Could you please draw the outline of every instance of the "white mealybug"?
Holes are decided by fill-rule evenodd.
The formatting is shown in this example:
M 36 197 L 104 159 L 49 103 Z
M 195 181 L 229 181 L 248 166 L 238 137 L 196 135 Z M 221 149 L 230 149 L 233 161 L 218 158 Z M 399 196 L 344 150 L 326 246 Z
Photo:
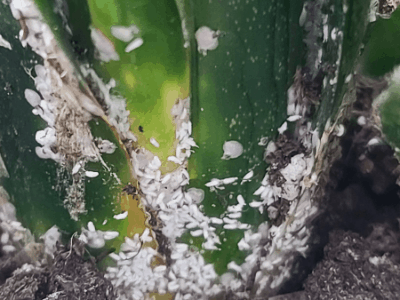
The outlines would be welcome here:
M 340 124 L 336 126 L 335 130 L 335 134 L 339 137 L 341 137 L 344 133 L 345 129 L 343 124 Z
M 287 126 L 287 122 L 285 122 L 281 125 L 282 126 L 278 128 L 278 132 L 281 134 L 282 134 L 286 131 L 288 127 Z
M 338 28 L 333 28 L 331 32 L 331 38 L 334 42 L 336 40 L 337 36 Z
M 251 227 L 251 225 L 250 224 L 246 224 L 242 223 L 244 224 L 239 224 L 238 228 L 241 229 L 250 229 Z
M 246 203 L 242 195 L 238 195 L 237 198 L 238 203 L 240 203 L 237 205 L 241 206 L 245 206 L 246 204 Z
M 323 25 L 323 43 L 326 43 L 328 40 L 329 33 L 329 29 L 328 24 L 324 24 L 326 25 Z
M 150 234 L 150 232 L 149 228 L 146 228 L 140 237 L 140 240 L 145 243 L 145 242 L 149 242 L 152 241 L 152 237 L 148 235 Z
M 242 210 L 242 205 L 238 204 L 238 205 L 229 206 L 227 207 L 227 211 L 231 213 L 241 212 Z
M 165 195 L 165 193 L 163 192 L 161 193 L 157 196 L 156 203 L 157 204 L 161 204 L 159 203 L 163 202 Z
M 25 89 L 24 94 L 26 99 L 32 107 L 35 107 L 39 105 L 41 101 L 41 98 L 39 94 L 33 90 L 31 89 Z
M 223 219 L 224 223 L 231 224 L 237 223 L 237 220 L 229 219 L 231 218 L 224 217 Z
M 136 49 L 142 45 L 143 45 L 143 39 L 141 38 L 137 38 L 135 39 L 130 43 L 128 45 L 125 49 L 125 52 L 128 53 L 134 50 L 135 49 Z
M 160 146 L 160 145 L 156 140 L 156 139 L 152 137 L 151 139 L 150 137 L 150 142 L 154 147 L 159 148 Z
M 266 187 L 262 185 L 263 186 L 261 186 L 252 194 L 254 195 L 258 195 L 262 194 L 262 193 L 266 188 Z
M 305 23 L 307 19 L 307 13 L 308 13 L 306 8 L 308 4 L 306 1 L 303 6 L 303 8 L 301 14 L 299 18 L 299 23 L 300 27 L 304 26 Z
M 117 215 L 114 215 L 114 219 L 120 220 L 125 219 L 128 215 L 128 211 L 126 211 L 122 213 Z
M 240 218 L 242 214 L 239 212 L 235 213 L 228 214 L 228 217 L 232 219 L 236 219 Z
M 345 83 L 349 83 L 350 82 L 352 78 L 352 74 L 348 74 L 350 75 L 347 75 L 345 79 Z
M 7 244 L 9 240 L 9 234 L 8 232 L 4 232 L 1 236 L 0 238 L 0 242 L 3 244 Z
M 99 174 L 98 172 L 94 171 L 85 171 L 85 176 L 90 178 L 94 178 L 98 176 Z
M 172 175 L 171 174 L 167 174 L 162 178 L 161 182 L 162 184 L 166 184 L 171 178 Z
M 55 129 L 51 127 L 48 127 L 43 130 L 40 130 L 36 132 L 35 136 L 35 140 L 40 144 L 43 146 L 47 146 L 46 145 L 50 146 L 55 143 L 56 143 L 57 140 L 56 133 Z
M 268 156 L 276 150 L 277 148 L 276 144 L 272 141 L 270 141 L 267 146 L 265 150 L 265 156 Z
M 6 48 L 10 50 L 12 50 L 11 44 L 6 40 L 3 38 L 1 34 L 0 35 L 0 46 Z
M 91 38 L 95 47 L 97 51 L 97 55 L 99 59 L 105 62 L 107 62 L 111 60 L 117 61 L 119 60 L 119 56 L 115 49 L 113 44 L 100 30 L 95 28 L 91 28 Z
M 3 245 L 2 248 L 3 251 L 7 253 L 10 253 L 15 251 L 17 249 L 12 245 Z
M 362 126 L 366 124 L 366 118 L 364 116 L 360 116 L 357 120 L 358 125 Z
M 211 217 L 210 220 L 211 223 L 216 224 L 223 224 L 223 220 L 215 217 Z
M 72 175 L 77 174 L 80 169 L 82 165 L 81 166 L 81 162 L 79 162 L 75 164 L 72 170 Z
M 104 234 L 104 239 L 106 240 L 110 240 L 115 238 L 119 236 L 119 232 L 115 231 L 105 231 Z
M 132 25 L 127 27 L 123 26 L 120 26 L 116 25 L 111 27 L 111 34 L 116 38 L 124 42 L 128 42 L 132 40 L 134 36 L 134 35 L 139 33 L 139 30 L 137 26 L 136 25 Z
M 238 180 L 238 177 L 228 177 L 230 178 L 226 178 L 222 179 L 222 183 L 226 185 L 233 183 Z
M 127 259 L 126 254 L 122 252 L 119 252 L 119 257 L 124 260 Z
M 254 171 L 252 170 L 246 174 L 243 178 L 243 180 L 250 180 L 254 175 Z
M 156 273 L 161 273 L 165 271 L 166 271 L 167 267 L 164 265 L 160 265 L 158 266 L 157 266 L 152 270 Z
M 87 227 L 88 225 L 88 230 L 92 232 L 95 232 L 96 230 L 94 225 L 93 222 L 89 221 Z
M 373 138 L 367 143 L 367 147 L 368 146 L 376 145 L 380 143 L 380 140 L 377 138 Z
M 300 115 L 293 115 L 287 118 L 288 123 L 289 122 L 294 122 L 299 120 L 303 117 Z
M 168 284 L 168 291 L 172 292 L 170 293 L 175 293 L 179 288 L 179 284 L 175 281 L 170 281 Z
M 238 272 L 239 274 L 242 270 L 242 268 L 233 261 L 229 263 L 228 263 L 227 267 L 229 267 L 227 268 Z
M 205 184 L 206 187 L 214 187 L 220 185 L 221 185 L 222 181 L 221 180 L 216 178 L 212 178 L 211 181 Z
M 82 93 L 79 97 L 79 101 L 83 108 L 90 113 L 96 116 L 97 116 L 101 117 L 105 115 L 105 113 L 99 105 L 93 100 L 84 94 Z
M 224 227 L 224 229 L 229 229 L 230 230 L 237 229 L 238 225 L 236 224 L 225 224 Z
M 243 238 L 239 241 L 238 246 L 238 247 L 240 251 L 249 250 L 250 248 L 250 246 Z
M 202 235 L 203 234 L 203 230 L 201 229 L 193 231 L 190 232 L 190 233 L 193 237 L 197 237 Z
M 183 253 L 187 251 L 188 249 L 188 245 L 186 244 L 180 243 L 179 243 L 175 244 L 175 246 L 176 251 L 177 251 L 181 253 Z
M 121 259 L 120 256 L 113 252 L 108 255 L 113 259 L 113 260 L 118 261 Z
M 182 161 L 180 160 L 175 156 L 169 156 L 167 160 L 173 162 L 177 164 L 182 164 Z
M 153 160 L 150 162 L 149 167 L 154 170 L 158 170 L 161 166 L 162 163 L 161 162 L 158 156 L 154 156 Z
M 249 207 L 256 208 L 257 208 L 261 206 L 262 204 L 263 206 L 263 202 L 254 201 L 249 204 L 251 206 Z

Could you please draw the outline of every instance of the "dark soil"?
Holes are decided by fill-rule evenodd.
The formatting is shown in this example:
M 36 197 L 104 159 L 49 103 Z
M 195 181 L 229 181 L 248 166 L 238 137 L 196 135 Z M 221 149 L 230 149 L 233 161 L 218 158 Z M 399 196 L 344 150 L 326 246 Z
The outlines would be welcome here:
M 35 267 L 31 265 L 30 269 L 23 268 L 17 269 L 12 276 L 8 278 L 4 284 L 0 286 L 0 299 L 9 300 L 40 300 L 44 299 L 51 300 L 72 300 L 76 299 L 83 300 L 113 300 L 117 298 L 112 285 L 100 272 L 92 259 L 84 259 L 83 255 L 85 251 L 84 247 L 78 240 L 72 239 L 70 247 L 59 246 L 54 256 L 54 260 L 48 266 L 40 267 Z
M 323 261 L 320 262 L 307 279 L 304 284 L 305 288 L 305 293 L 309 299 L 315 300 L 356 299 L 383 300 L 400 299 L 400 266 L 398 263 L 399 255 L 399 232 L 394 230 L 387 225 L 376 225 L 375 232 L 371 234 L 368 238 L 364 238 L 355 232 L 338 230 L 330 232 L 330 242 L 325 248 Z M 385 253 L 383 261 L 376 259 L 381 257 Z
M 302 296 L 311 299 L 400 299 L 400 231 L 398 218 L 400 218 L 400 187 L 395 183 L 400 175 L 398 162 L 391 147 L 383 142 L 372 145 L 367 144 L 373 138 L 385 139 L 373 121 L 372 99 L 386 86 L 385 81 L 375 81 L 358 77 L 357 101 L 353 104 L 352 113 L 344 122 L 346 132 L 340 142 L 342 153 L 341 158 L 332 165 L 322 204 L 323 213 L 314 222 L 314 231 L 310 246 L 312 251 L 307 259 L 299 257 L 293 278 L 281 290 L 281 294 L 303 290 Z M 374 256 L 385 257 L 385 262 L 378 265 L 371 263 L 369 259 Z M 363 115 L 367 121 L 366 125 L 359 125 L 356 120 Z M 291 299 L 289 295 L 285 299 Z

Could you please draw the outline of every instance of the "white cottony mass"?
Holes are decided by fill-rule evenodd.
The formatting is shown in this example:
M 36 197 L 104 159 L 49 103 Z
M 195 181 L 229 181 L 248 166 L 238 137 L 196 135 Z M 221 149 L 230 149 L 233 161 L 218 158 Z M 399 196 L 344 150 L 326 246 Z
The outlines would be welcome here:
M 208 50 L 214 50 L 218 47 L 218 43 L 219 31 L 214 31 L 210 29 L 210 28 L 206 26 L 201 26 L 196 32 L 195 36 L 197 41 L 198 47 L 198 51 L 204 55 L 206 55 Z

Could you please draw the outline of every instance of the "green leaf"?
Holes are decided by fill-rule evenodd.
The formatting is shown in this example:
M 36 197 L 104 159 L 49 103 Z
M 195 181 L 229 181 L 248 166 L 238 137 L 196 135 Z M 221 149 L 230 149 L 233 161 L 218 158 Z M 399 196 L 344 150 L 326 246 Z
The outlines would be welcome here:
M 175 164 L 167 161 L 167 157 L 175 154 L 175 126 L 170 111 L 176 100 L 186 98 L 189 94 L 189 70 L 187 52 L 183 47 L 184 43 L 179 12 L 173 0 L 161 1 L 154 0 L 148 1 L 126 1 L 122 0 L 108 1 L 93 1 L 88 1 L 92 20 L 92 25 L 100 30 L 108 38 L 112 41 L 120 57 L 120 61 L 111 61 L 107 63 L 95 63 L 95 71 L 104 78 L 114 78 L 117 82 L 117 90 L 126 100 L 132 123 L 131 129 L 138 138 L 138 145 L 148 149 L 160 158 L 163 163 L 163 171 L 175 169 Z M 128 26 L 135 24 L 140 30 L 139 36 L 143 39 L 143 45 L 129 53 L 124 52 L 128 43 L 119 40 L 111 35 L 111 26 L 117 25 Z M 158 149 L 149 142 L 150 138 L 155 138 L 160 145 Z M 139 131 L 139 126 L 143 127 L 143 132 Z
M 130 160 L 124 147 L 115 133 L 103 119 L 95 120 L 90 122 L 93 135 L 98 138 L 106 139 L 114 143 L 117 147 L 113 154 L 104 154 L 101 162 L 90 162 L 85 165 L 85 169 L 100 172 L 99 176 L 95 178 L 83 178 L 83 187 L 78 190 L 84 194 L 87 212 L 77 222 L 73 221 L 63 203 L 64 199 L 68 196 L 66 190 L 71 187 L 73 182 L 70 171 L 51 160 L 40 159 L 35 152 L 35 147 L 39 146 L 35 140 L 35 135 L 38 130 L 44 129 L 47 125 L 40 117 L 32 114 L 32 108 L 24 97 L 24 89 L 29 88 L 35 90 L 33 80 L 29 77 L 37 74 L 30 73 L 36 64 L 43 64 L 43 60 L 32 52 L 30 47 L 23 48 L 18 38 L 19 24 L 12 16 L 8 6 L 4 6 L 4 23 L 3 27 L 7 29 L 3 37 L 10 41 L 13 51 L 0 47 L 4 60 L 1 66 L 1 75 L 7 88 L 1 90 L 2 98 L 9 100 L 0 102 L 4 114 L 0 117 L 1 129 L 0 133 L 1 147 L 1 153 L 11 178 L 4 179 L 4 185 L 17 209 L 17 214 L 23 225 L 32 230 L 34 234 L 38 235 L 42 234 L 53 225 L 57 225 L 64 233 L 71 234 L 86 225 L 88 221 L 93 221 L 97 228 L 103 230 L 117 230 L 121 233 L 118 238 L 108 243 L 108 246 L 118 248 L 125 236 L 130 236 L 137 232 L 141 233 L 145 227 L 145 215 L 136 200 L 122 192 L 122 188 L 128 183 L 137 184 L 131 175 Z M 40 2 L 40 7 L 45 7 L 44 14 L 49 22 L 61 46 L 75 67 L 75 71 L 79 77 L 79 53 L 75 53 L 70 40 L 71 36 L 64 31 L 60 20 L 44 2 Z M 112 216 L 119 213 L 123 210 L 127 210 L 129 214 L 125 220 L 115 220 Z M 107 225 L 102 223 L 107 220 Z
M 400 147 L 400 118 L 399 120 L 400 112 L 400 88 L 393 84 L 388 90 L 389 96 L 387 100 L 380 106 L 381 119 L 382 125 L 382 129 L 388 141 L 398 148 Z
M 369 21 L 369 15 L 368 15 L 370 0 L 365 0 L 339 1 L 333 0 L 325 4 L 322 9 L 329 17 L 327 27 L 328 38 L 326 43 L 319 41 L 318 46 L 322 47 L 322 67 L 325 68 L 326 75 L 322 86 L 321 97 L 321 102 L 313 118 L 317 128 L 322 132 L 328 119 L 333 119 L 342 103 L 343 97 L 347 88 L 346 78 L 349 79 L 353 72 L 355 67 L 359 61 L 360 53 L 360 48 L 366 32 Z M 333 40 L 332 36 L 337 36 Z
M 370 38 L 364 52 L 362 59 L 362 72 L 367 75 L 372 76 L 382 76 L 391 71 L 396 65 L 400 64 L 400 56 L 398 52 L 400 45 L 400 33 L 399 29 L 400 25 L 400 10 L 395 10 L 389 19 L 382 19 L 380 18 L 375 22 L 371 24 L 370 34 Z
M 303 31 L 298 24 L 304 1 L 266 1 L 252 2 L 190 1 L 194 18 L 194 30 L 206 26 L 215 31 L 219 30 L 218 48 L 208 51 L 206 56 L 193 52 L 192 90 L 193 94 L 191 105 L 194 138 L 199 147 L 189 161 L 189 172 L 191 176 L 191 185 L 206 190 L 206 195 L 203 203 L 205 215 L 220 217 L 225 213 L 228 205 L 237 204 L 237 195 L 242 195 L 248 204 L 257 198 L 252 194 L 259 186 L 265 174 L 266 165 L 263 161 L 264 147 L 257 145 L 262 138 L 274 139 L 277 135 L 276 129 L 281 126 L 286 117 L 286 93 L 291 83 L 296 67 L 304 63 L 305 46 L 302 40 Z M 224 273 L 227 263 L 233 260 L 240 263 L 246 255 L 237 249 L 237 244 L 243 235 L 243 230 L 226 230 L 218 228 L 222 243 L 220 251 L 214 251 L 204 254 L 209 261 L 215 262 L 217 272 Z M 244 148 L 243 154 L 237 158 L 229 160 L 222 160 L 224 143 L 231 140 L 239 142 Z M 204 185 L 213 178 L 221 178 L 238 177 L 238 185 L 229 185 L 223 190 L 210 191 Z M 248 224 L 257 225 L 268 218 L 256 210 L 246 208 L 240 221 Z M 240 180 L 252 169 L 255 174 L 251 182 L 241 185 Z
M 54 161 L 40 159 L 35 152 L 36 143 L 35 138 L 36 131 L 43 129 L 47 126 L 39 117 L 32 114 L 32 108 L 23 96 L 26 88 L 35 89 L 33 81 L 30 77 L 29 73 L 35 65 L 42 63 L 42 59 L 35 54 L 29 47 L 23 48 L 18 38 L 20 26 L 12 16 L 8 6 L 1 3 L 2 27 L 1 34 L 12 45 L 12 50 L 0 47 L 0 53 L 2 60 L 0 67 L 0 78 L 4 86 L 0 90 L 0 108 L 2 112 L 0 116 L 0 151 L 10 177 L 2 179 L 2 183 L 9 194 L 12 202 L 16 206 L 18 219 L 28 228 L 38 235 L 42 234 L 54 224 L 72 233 L 77 229 L 77 224 L 71 220 L 67 210 L 63 207 L 62 202 L 65 192 L 57 189 L 58 185 L 57 178 L 57 166 Z

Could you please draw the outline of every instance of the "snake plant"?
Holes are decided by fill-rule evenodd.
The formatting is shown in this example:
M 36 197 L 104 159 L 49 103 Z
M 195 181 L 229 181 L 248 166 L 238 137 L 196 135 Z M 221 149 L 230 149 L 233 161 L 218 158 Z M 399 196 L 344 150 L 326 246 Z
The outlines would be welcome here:
M 285 273 L 287 269 L 275 266 L 292 254 L 268 235 L 268 226 L 277 238 L 300 219 L 298 211 L 309 209 L 313 204 L 304 204 L 305 189 L 310 197 L 328 159 L 330 135 L 337 131 L 345 107 L 354 95 L 354 83 L 352 79 L 368 25 L 370 2 L 365 0 L 266 1 L 234 0 L 230 1 L 158 0 L 142 0 L 34 1 L 42 16 L 23 15 L 21 11 L 30 1 L 12 0 L 10 6 L 0 3 L 3 22 L 1 54 L 4 58 L 0 68 L 3 83 L 0 149 L 8 175 L 2 182 L 16 207 L 20 221 L 38 236 L 55 224 L 68 235 L 86 226 L 119 232 L 118 238 L 106 243 L 106 247 L 119 249 L 125 238 L 152 228 L 155 233 L 159 251 L 163 248 L 160 235 L 164 235 L 171 253 L 164 252 L 164 263 L 177 265 L 179 252 L 186 245 L 222 277 L 211 276 L 216 284 L 215 295 L 221 291 L 234 271 L 254 254 L 262 268 L 251 276 L 258 283 L 250 293 L 257 294 L 259 290 L 271 295 L 276 294 L 284 279 L 260 279 Z M 75 90 L 82 116 L 89 112 L 90 117 L 80 119 L 95 149 L 95 156 L 79 152 L 64 151 L 60 146 L 60 136 L 73 137 L 74 133 L 61 132 L 70 125 L 58 127 L 56 146 L 50 149 L 54 155 L 62 153 L 62 159 L 42 160 L 35 153 L 35 133 L 47 126 L 41 119 L 31 114 L 32 108 L 24 98 L 27 89 L 40 91 L 41 100 L 44 96 L 38 84 L 41 69 L 38 65 L 44 65 L 45 72 L 57 72 L 62 84 L 71 88 L 59 94 L 61 99 Z M 279 157 L 285 130 L 288 138 L 296 136 L 303 145 L 282 158 L 286 162 L 280 165 L 281 178 L 300 174 L 291 186 L 297 193 L 291 199 L 283 183 L 272 182 L 271 170 L 278 168 L 269 157 Z M 36 49 L 29 37 L 38 25 L 36 18 L 48 24 L 56 44 L 47 41 L 52 52 L 43 54 L 40 44 Z M 275 224 L 266 197 L 287 198 L 283 220 Z M 112 144 L 113 150 L 100 155 L 100 144 L 105 140 Z M 180 294 L 177 285 L 169 282 L 165 291 Z M 302 244 L 295 249 L 306 256 L 306 245 Z M 128 217 L 122 220 L 114 217 L 126 210 Z M 180 176 L 181 182 L 173 186 L 168 181 Z M 256 233 L 257 247 L 247 238 Z M 269 254 L 254 251 L 261 244 Z M 73 208 L 77 203 L 84 205 L 77 213 Z M 272 191 L 268 195 L 260 190 L 267 187 Z M 51 91 L 48 97 L 56 97 L 57 92 Z M 63 118 L 56 114 L 55 124 Z M 179 224 L 179 216 L 186 219 Z

